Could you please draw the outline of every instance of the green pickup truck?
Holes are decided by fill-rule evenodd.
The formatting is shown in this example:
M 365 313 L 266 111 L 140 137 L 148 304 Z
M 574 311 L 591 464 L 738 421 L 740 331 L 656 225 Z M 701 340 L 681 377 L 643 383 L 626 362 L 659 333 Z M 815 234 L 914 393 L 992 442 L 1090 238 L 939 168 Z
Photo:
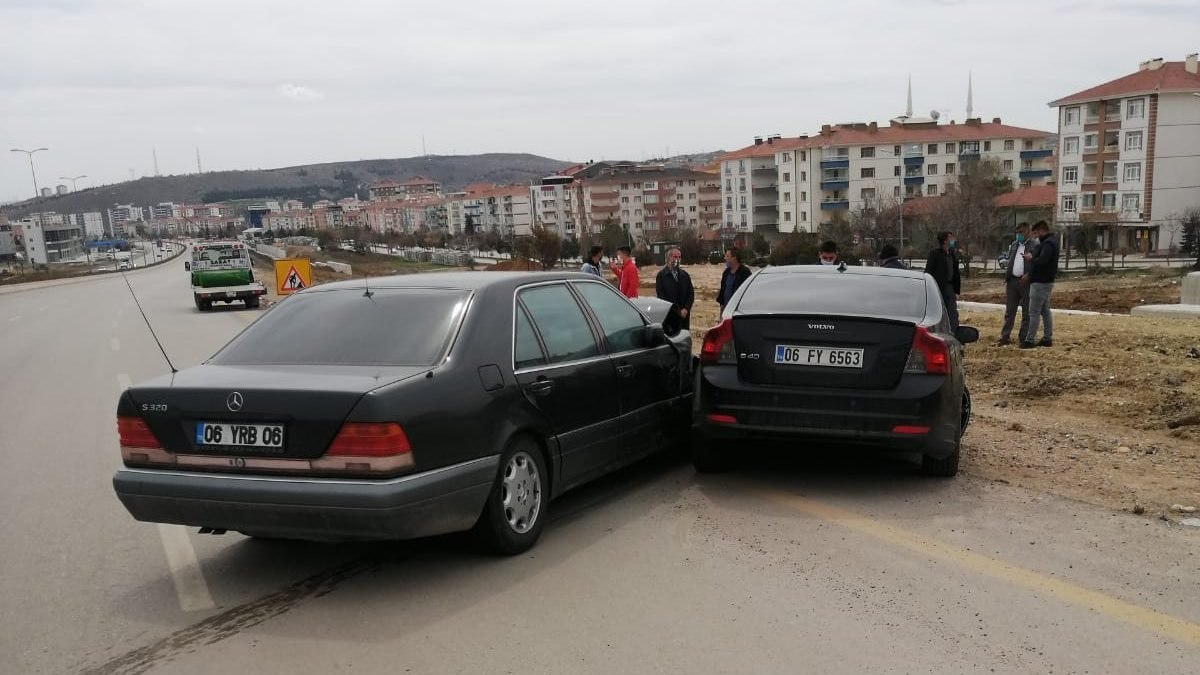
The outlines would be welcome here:
M 185 269 L 190 272 L 195 305 L 200 312 L 210 310 L 214 302 L 230 303 L 242 300 L 247 308 L 257 308 L 260 304 L 260 297 L 266 293 L 264 285 L 254 279 L 249 250 L 243 242 L 220 241 L 216 242 L 198 242 L 192 245 L 191 260 L 185 263 Z

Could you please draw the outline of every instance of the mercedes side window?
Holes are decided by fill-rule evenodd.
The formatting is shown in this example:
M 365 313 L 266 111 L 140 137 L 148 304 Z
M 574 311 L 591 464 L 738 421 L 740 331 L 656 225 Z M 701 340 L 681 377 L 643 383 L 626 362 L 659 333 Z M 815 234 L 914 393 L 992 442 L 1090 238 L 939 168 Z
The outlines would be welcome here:
M 597 318 L 605 335 L 610 352 L 614 353 L 645 348 L 645 321 L 641 314 L 633 307 L 614 289 L 608 284 L 594 283 L 576 283 L 575 285 Z
M 516 370 L 544 365 L 546 364 L 546 358 L 524 308 L 517 306 L 516 311 L 516 326 L 514 348 L 514 366 Z
M 560 284 L 532 288 L 521 291 L 519 297 L 541 337 L 546 349 L 549 363 L 554 364 L 597 356 L 599 352 L 596 342 L 582 310 L 566 286 Z

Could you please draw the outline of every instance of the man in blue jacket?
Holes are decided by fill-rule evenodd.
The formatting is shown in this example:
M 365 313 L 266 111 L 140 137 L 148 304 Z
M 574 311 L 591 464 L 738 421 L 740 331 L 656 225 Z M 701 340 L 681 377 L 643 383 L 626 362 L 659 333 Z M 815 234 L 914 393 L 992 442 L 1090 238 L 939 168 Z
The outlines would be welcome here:
M 1044 221 L 1040 221 L 1033 226 L 1032 233 L 1038 241 L 1037 247 L 1034 252 L 1025 252 L 1024 258 L 1029 268 L 1029 307 L 1030 321 L 1028 330 L 1020 346 L 1023 349 L 1038 347 L 1051 347 L 1053 343 L 1053 325 L 1050 298 L 1055 282 L 1060 252 L 1059 242 L 1056 235 L 1050 232 L 1048 224 Z M 1043 326 L 1043 336 L 1041 340 L 1034 343 L 1040 322 Z

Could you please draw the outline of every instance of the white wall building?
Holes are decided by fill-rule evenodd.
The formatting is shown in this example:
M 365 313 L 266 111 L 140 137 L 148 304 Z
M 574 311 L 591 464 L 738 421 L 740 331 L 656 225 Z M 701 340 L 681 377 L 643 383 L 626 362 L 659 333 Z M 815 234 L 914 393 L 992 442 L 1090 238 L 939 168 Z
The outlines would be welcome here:
M 82 227 L 73 223 L 72 219 L 53 212 L 36 213 L 20 221 L 22 228 L 23 241 L 26 257 L 29 262 L 42 265 L 55 262 L 66 261 L 83 256 L 84 236 Z
M 998 117 L 988 124 L 975 117 L 960 123 L 902 117 L 883 127 L 875 123 L 825 125 L 815 136 L 755 138 L 755 144 L 722 157 L 720 172 L 724 234 L 814 232 L 840 214 L 844 216 L 865 206 L 897 203 L 903 199 L 944 194 L 970 162 L 994 158 L 1015 186 L 1044 185 L 1053 181 L 1053 133 L 1004 125 Z
M 1056 213 L 1058 223 L 1095 226 L 1099 246 L 1163 252 L 1181 243 L 1180 219 L 1200 208 L 1200 96 L 1200 64 L 1195 53 L 1179 63 L 1157 59 L 1141 63 L 1137 72 L 1056 100 L 1049 105 L 1058 108 L 1060 164 Z
M 545 228 L 555 230 L 561 237 L 577 235 L 574 205 L 574 178 L 567 176 L 550 176 L 542 179 L 539 184 L 529 186 L 530 202 L 533 208 L 533 224 L 540 224 Z
M 608 222 L 619 224 L 636 239 L 656 240 L 659 230 L 681 228 L 710 229 L 720 224 L 721 212 L 720 192 L 717 175 L 685 168 L 654 166 L 650 167 L 633 167 L 584 180 L 582 184 L 582 221 L 589 232 L 599 233 Z

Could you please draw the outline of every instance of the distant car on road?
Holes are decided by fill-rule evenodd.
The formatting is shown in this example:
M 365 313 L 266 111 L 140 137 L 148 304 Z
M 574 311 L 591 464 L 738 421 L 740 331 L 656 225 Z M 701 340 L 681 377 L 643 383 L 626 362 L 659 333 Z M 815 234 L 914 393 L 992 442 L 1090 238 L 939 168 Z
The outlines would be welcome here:
M 876 267 L 784 266 L 764 268 L 746 281 L 732 297 L 718 323 L 704 338 L 696 374 L 693 461 L 699 471 L 718 471 L 732 466 L 741 450 L 764 438 L 788 441 L 795 452 L 817 452 L 827 440 L 863 443 L 920 453 L 925 473 L 950 477 L 958 471 L 961 438 L 970 419 L 970 400 L 963 367 L 963 344 L 978 340 L 978 331 L 965 325 L 952 332 L 942 297 L 931 277 L 920 272 Z
M 689 427 L 692 354 L 686 331 L 672 338 L 608 284 L 580 273 L 425 273 L 376 279 L 319 285 L 285 299 L 203 364 L 126 390 L 116 409 L 123 465 L 114 476 L 115 492 L 135 519 L 271 537 L 307 539 L 399 539 L 470 530 L 492 550 L 512 554 L 533 546 L 542 530 L 551 498 L 651 453 L 686 443 Z M 294 337 L 280 349 L 279 335 Z M 644 303 L 657 312 L 662 302 Z
M 131 269 L 132 266 L 129 260 L 121 260 L 118 265 L 118 270 L 126 270 Z

